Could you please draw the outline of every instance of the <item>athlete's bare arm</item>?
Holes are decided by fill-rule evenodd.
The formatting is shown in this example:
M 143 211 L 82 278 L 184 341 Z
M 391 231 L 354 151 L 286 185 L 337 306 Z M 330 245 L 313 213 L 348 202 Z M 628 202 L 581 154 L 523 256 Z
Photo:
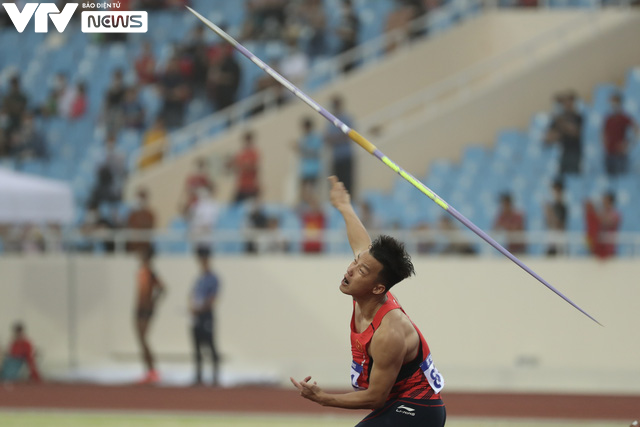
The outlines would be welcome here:
M 336 176 L 330 176 L 329 180 L 331 184 L 330 197 L 331 204 L 342 214 L 346 225 L 348 240 L 353 251 L 356 256 L 360 253 L 367 250 L 372 243 L 367 231 L 353 209 L 350 198 L 350 196 L 343 183 L 339 181 Z
M 307 377 L 302 381 L 298 382 L 291 377 L 291 380 L 303 397 L 325 406 L 330 406 L 348 409 L 377 409 L 384 405 L 395 382 L 399 372 L 409 353 L 413 353 L 414 358 L 416 349 L 412 348 L 414 339 L 407 335 L 406 327 L 400 317 L 387 315 L 374 335 L 369 348 L 369 353 L 374 362 L 370 376 L 369 389 L 341 394 L 332 394 L 324 392 L 315 382 L 310 382 L 311 377 Z

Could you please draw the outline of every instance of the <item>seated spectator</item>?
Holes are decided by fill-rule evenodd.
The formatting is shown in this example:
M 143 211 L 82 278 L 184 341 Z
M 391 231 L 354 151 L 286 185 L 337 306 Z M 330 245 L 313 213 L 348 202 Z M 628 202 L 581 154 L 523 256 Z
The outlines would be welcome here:
M 417 245 L 416 250 L 418 254 L 426 254 L 432 252 L 434 248 L 433 240 L 429 238 L 427 233 L 429 232 L 431 228 L 427 222 L 421 222 L 412 227 L 412 235 L 415 235 L 417 239 Z
M 29 373 L 29 378 L 31 381 L 40 382 L 41 378 L 35 360 L 35 350 L 32 343 L 25 334 L 25 329 L 22 323 L 15 323 L 13 327 L 13 336 L 12 341 L 9 347 L 9 351 L 4 356 L 0 371 L 0 381 L 7 382 L 11 382 L 19 380 L 23 366 L 28 367 Z
M 248 199 L 258 197 L 260 192 L 259 173 L 260 155 L 255 146 L 253 132 L 249 131 L 243 135 L 243 146 L 241 150 L 227 162 L 227 168 L 233 170 L 236 174 L 236 186 L 234 199 L 234 203 L 238 203 Z
M 328 54 L 327 29 L 327 21 L 322 0 L 311 0 L 303 2 L 301 14 L 302 27 L 299 32 L 309 34 L 307 49 L 308 54 L 311 60 Z
M 44 160 L 48 159 L 48 149 L 44 134 L 39 129 L 36 123 L 33 113 L 29 112 L 24 114 L 24 118 L 22 121 L 22 127 L 12 134 L 11 145 L 12 152 L 14 157 L 20 159 L 24 159 L 28 158 Z
M 139 85 L 146 85 L 155 83 L 156 79 L 156 62 L 151 43 L 149 40 L 145 40 L 142 45 L 142 51 L 135 61 L 135 69 Z
M 180 61 L 178 57 L 174 57 L 170 59 L 164 72 L 159 79 L 158 86 L 162 100 L 161 115 L 167 128 L 172 129 L 182 126 L 184 122 L 184 117 L 187 103 L 190 97 L 190 92 L 188 83 L 181 71 Z
M 520 254 L 526 252 L 526 246 L 520 236 L 515 236 L 511 233 L 519 233 L 524 232 L 524 215 L 513 207 L 511 195 L 505 192 L 500 198 L 501 206 L 494 223 L 494 230 L 506 232 L 507 248 L 512 254 Z
M 155 225 L 155 216 L 149 205 L 148 196 L 148 191 L 144 188 L 139 188 L 137 192 L 137 202 L 134 208 L 129 214 L 126 225 L 127 229 L 133 230 L 152 231 Z M 151 236 L 148 236 L 148 239 L 138 240 L 129 240 L 127 243 L 127 252 L 138 252 L 142 250 L 149 251 L 152 245 L 151 240 Z
M 353 5 L 352 0 L 342 0 L 341 17 L 340 22 L 336 30 L 337 35 L 339 39 L 339 43 L 338 54 L 346 52 L 356 47 L 358 43 L 358 39 L 360 27 L 360 22 Z M 356 59 L 350 59 L 345 61 L 341 71 L 348 72 L 356 66 Z
M 219 47 L 211 57 L 206 78 L 206 88 L 209 98 L 217 111 L 223 110 L 231 105 L 235 102 L 241 79 L 242 70 L 234 55 L 234 49 L 229 45 L 224 45 Z
M 315 188 L 322 170 L 321 160 L 323 145 L 323 139 L 321 134 L 314 130 L 314 122 L 310 117 L 306 117 L 301 121 L 302 135 L 293 147 L 299 155 L 300 186 L 302 195 L 306 192 L 315 190 Z
M 9 88 L 2 100 L 2 109 L 6 118 L 7 122 L 3 127 L 7 136 L 14 132 L 19 130 L 21 126 L 23 118 L 25 114 L 28 101 L 27 97 L 22 90 L 20 86 L 20 78 L 17 74 L 11 77 L 9 84 Z
M 561 181 L 555 181 L 552 186 L 553 196 L 552 202 L 546 204 L 545 209 L 546 224 L 549 231 L 560 232 L 564 232 L 566 229 L 566 221 L 568 216 L 567 207 L 564 198 L 564 187 Z M 555 243 L 551 243 L 548 247 L 546 253 L 550 256 L 556 255 L 560 252 L 565 252 Z
M 476 251 L 466 238 L 463 237 L 460 230 L 448 215 L 442 215 L 438 224 L 438 230 L 444 238 L 444 246 L 440 253 L 449 255 L 453 254 L 460 255 L 472 255 L 476 253 Z
M 393 33 L 394 36 L 391 42 L 387 47 L 388 52 L 393 50 L 404 41 L 409 39 L 412 35 L 410 24 L 413 20 L 420 16 L 424 11 L 419 8 L 420 4 L 405 0 L 396 0 L 395 8 L 388 14 L 385 26 L 385 33 Z
M 122 107 L 123 115 L 123 124 L 125 128 L 141 130 L 145 127 L 145 110 L 138 96 L 138 90 L 134 87 L 129 87 L 126 91 Z
M 585 202 L 585 210 L 587 233 L 587 242 L 591 253 L 600 258 L 608 258 L 614 256 L 616 253 L 615 233 L 617 233 L 621 222 L 621 216 L 615 206 L 615 195 L 611 192 L 607 192 L 603 197 L 600 209 L 596 209 L 591 201 Z
M 287 52 L 281 60 L 278 68 L 279 68 L 281 75 L 283 76 L 293 84 L 298 87 L 303 87 L 306 77 L 309 72 L 310 65 L 308 55 L 299 48 L 297 38 L 289 37 L 287 41 Z M 290 96 L 294 96 L 292 93 Z
M 582 147 L 582 130 L 583 116 L 575 109 L 576 96 L 572 91 L 556 95 L 556 100 L 561 109 L 559 113 L 555 115 L 552 121 L 545 137 L 545 142 L 547 145 L 556 144 L 560 145 L 561 151 L 560 168 L 559 173 L 563 176 L 566 174 L 579 174 L 581 169 Z
M 85 218 L 80 230 L 84 240 L 79 243 L 78 250 L 88 252 L 92 252 L 95 250 L 100 250 L 106 253 L 113 253 L 115 250 L 115 243 L 114 238 L 110 235 L 117 227 L 117 222 L 103 215 L 102 216 L 98 206 L 90 203 Z M 115 216 L 115 210 L 113 210 L 112 218 Z
M 127 176 L 127 169 L 125 156 L 117 149 L 116 144 L 115 135 L 109 134 L 105 142 L 105 152 L 103 158 L 98 167 L 96 183 L 93 190 L 88 204 L 97 208 L 104 203 L 110 204 L 114 209 L 122 199 L 122 194 Z
M 606 117 L 603 128 L 603 140 L 605 152 L 605 167 L 607 174 L 612 176 L 623 175 L 627 173 L 629 162 L 628 155 L 630 142 L 629 139 L 629 134 L 632 130 L 637 136 L 638 132 L 638 126 L 634 121 L 622 108 L 622 95 L 615 93 L 610 100 L 612 110 L 610 114 Z
M 74 92 L 74 96 L 71 102 L 68 119 L 75 120 L 82 118 L 85 114 L 87 110 L 88 103 L 86 91 L 86 86 L 84 82 L 79 82 L 76 86 L 76 88 Z
M 213 183 L 210 178 L 208 168 L 208 163 L 205 157 L 198 157 L 195 162 L 195 169 L 187 178 L 185 184 L 185 191 L 183 195 L 183 199 L 184 201 L 180 209 L 183 216 L 187 216 L 193 205 L 196 202 L 198 190 L 203 187 L 206 188 L 214 188 Z
M 125 97 L 126 87 L 124 83 L 124 75 L 122 69 L 116 69 L 113 73 L 111 83 L 107 90 L 104 98 L 103 117 L 107 132 L 112 133 L 116 133 L 121 129 L 124 119 L 123 106 Z
M 168 133 L 164 123 L 164 120 L 160 115 L 145 133 L 143 137 L 142 146 L 143 148 L 139 162 L 139 168 L 144 169 L 160 162 L 163 158 L 165 150 L 167 146 L 167 139 Z
M 209 45 L 205 38 L 205 28 L 201 23 L 194 27 L 190 36 L 183 48 L 183 53 L 189 62 L 191 70 L 191 76 L 190 80 L 192 84 L 192 90 L 196 95 L 202 93 L 206 83 L 209 65 Z
M 325 215 L 317 198 L 312 192 L 307 192 L 305 199 L 305 205 L 301 208 L 300 217 L 302 224 L 303 237 L 302 248 L 302 253 L 321 253 L 324 249 L 324 232 L 326 225 Z
M 246 220 L 247 232 L 247 240 L 245 243 L 245 252 L 255 254 L 261 251 L 260 250 L 261 236 L 259 232 L 267 229 L 269 224 L 270 219 L 267 215 L 261 203 L 256 199 L 248 213 Z
M 272 40 L 281 38 L 282 31 L 285 25 L 287 0 L 248 0 L 245 4 L 247 17 L 244 23 L 242 34 L 242 39 L 265 39 Z

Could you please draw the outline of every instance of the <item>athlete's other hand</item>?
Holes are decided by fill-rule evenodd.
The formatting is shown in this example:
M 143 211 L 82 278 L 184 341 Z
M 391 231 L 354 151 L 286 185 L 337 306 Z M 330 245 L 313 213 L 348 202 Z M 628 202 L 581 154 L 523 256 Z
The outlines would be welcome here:
M 330 194 L 330 199 L 331 203 L 334 207 L 340 211 L 342 208 L 351 206 L 350 196 L 343 183 L 339 181 L 336 176 L 331 176 L 328 178 L 331 185 Z
M 322 396 L 323 392 L 316 382 L 310 383 L 312 376 L 307 376 L 305 379 L 299 382 L 294 379 L 295 378 L 290 377 L 292 384 L 300 391 L 300 395 L 305 398 L 320 404 L 323 404 Z

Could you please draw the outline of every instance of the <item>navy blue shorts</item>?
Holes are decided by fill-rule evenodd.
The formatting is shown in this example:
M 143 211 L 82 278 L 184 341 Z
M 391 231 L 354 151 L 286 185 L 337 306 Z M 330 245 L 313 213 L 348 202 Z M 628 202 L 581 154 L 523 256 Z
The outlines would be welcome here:
M 388 401 L 383 408 L 375 410 L 361 421 L 356 427 L 396 427 L 400 426 L 405 427 L 444 427 L 446 419 L 446 413 L 445 406 L 442 400 L 428 400 L 406 399 L 401 399 Z

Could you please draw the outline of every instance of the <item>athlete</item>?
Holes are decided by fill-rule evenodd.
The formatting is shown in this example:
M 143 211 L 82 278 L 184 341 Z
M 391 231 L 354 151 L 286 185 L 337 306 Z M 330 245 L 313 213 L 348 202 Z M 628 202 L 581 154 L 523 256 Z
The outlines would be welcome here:
M 353 298 L 353 312 L 351 322 L 351 347 L 353 359 L 351 369 L 351 383 L 355 391 L 341 394 L 327 393 L 308 377 L 301 381 L 291 380 L 302 396 L 321 405 L 352 409 L 374 409 L 355 427 L 400 426 L 442 427 L 446 422 L 446 410 L 440 394 L 445 382 L 435 367 L 427 342 L 389 290 L 394 285 L 414 273 L 414 268 L 403 244 L 391 237 L 382 235 L 372 241 L 352 207 L 349 194 L 342 183 L 332 175 L 330 197 L 332 205 L 342 214 L 345 222 L 348 239 L 355 256 L 340 284 L 340 290 Z

